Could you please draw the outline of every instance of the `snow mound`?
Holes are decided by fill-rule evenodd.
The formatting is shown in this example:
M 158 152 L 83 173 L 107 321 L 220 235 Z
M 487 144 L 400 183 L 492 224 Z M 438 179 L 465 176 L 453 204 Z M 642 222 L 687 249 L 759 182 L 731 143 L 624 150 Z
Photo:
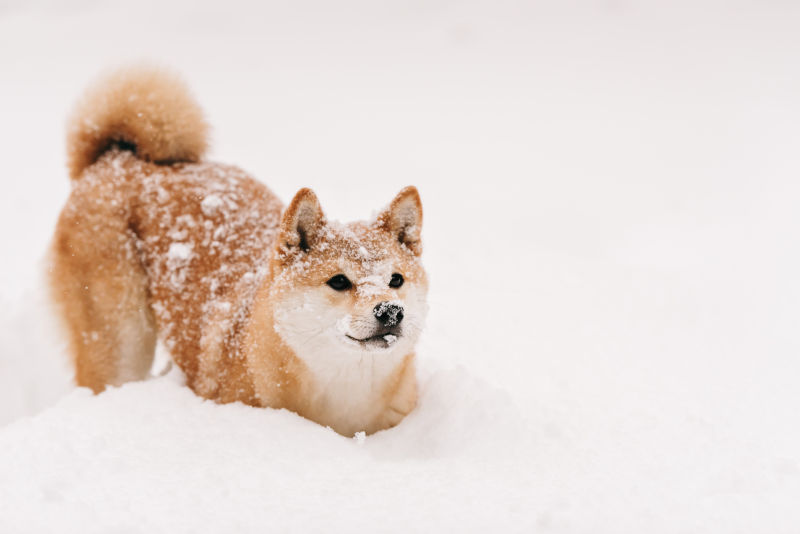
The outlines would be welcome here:
M 480 502 L 471 512 L 471 527 L 523 526 L 526 522 L 524 481 L 512 460 L 519 459 L 519 443 L 512 439 L 496 440 L 513 432 L 516 409 L 505 395 L 470 376 L 462 369 L 437 372 L 426 381 L 419 409 L 397 428 L 366 437 L 346 438 L 289 412 L 235 405 L 220 405 L 199 398 L 181 384 L 178 372 L 151 381 L 128 384 L 95 397 L 86 389 L 77 389 L 44 414 L 10 424 L 0 435 L 0 479 L 16 483 L 0 485 L 0 532 L 48 532 L 57 524 L 62 532 L 210 532 L 291 531 L 400 530 L 461 525 L 463 521 L 452 510 Z

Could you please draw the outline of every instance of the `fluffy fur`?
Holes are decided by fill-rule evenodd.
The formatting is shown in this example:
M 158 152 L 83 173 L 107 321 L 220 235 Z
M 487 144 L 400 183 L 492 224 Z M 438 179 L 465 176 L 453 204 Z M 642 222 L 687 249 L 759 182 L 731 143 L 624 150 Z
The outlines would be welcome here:
M 140 159 L 157 163 L 198 162 L 207 149 L 208 127 L 201 110 L 180 78 L 166 71 L 143 66 L 115 71 L 100 80 L 81 99 L 68 123 L 67 145 L 69 176 L 75 179 L 115 142 L 134 151 Z
M 422 209 L 416 188 L 406 187 L 373 221 L 342 224 L 328 221 L 313 191 L 301 188 L 286 209 L 270 190 L 235 167 L 200 161 L 206 142 L 206 125 L 199 110 L 177 79 L 162 72 L 139 69 L 118 72 L 87 93 L 79 105 L 68 138 L 73 190 L 60 216 L 53 239 L 50 278 L 52 294 L 66 325 L 78 384 L 101 392 L 105 387 L 148 377 L 157 338 L 162 340 L 195 392 L 212 400 L 288 409 L 347 435 L 363 430 L 369 433 L 396 425 L 417 403 L 414 346 L 425 321 L 427 282 L 420 260 Z M 379 321 L 381 305 L 404 310 L 400 323 Z M 337 291 L 326 283 L 337 274 L 352 280 L 352 287 Z M 402 274 L 405 281 L 400 287 L 390 286 L 393 274 Z

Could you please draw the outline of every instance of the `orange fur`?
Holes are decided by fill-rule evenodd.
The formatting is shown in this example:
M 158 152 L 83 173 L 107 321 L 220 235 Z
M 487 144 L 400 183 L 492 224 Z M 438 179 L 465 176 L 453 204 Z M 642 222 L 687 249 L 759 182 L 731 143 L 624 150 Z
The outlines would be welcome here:
M 67 140 L 70 178 L 77 179 L 85 168 L 92 164 L 113 143 L 124 143 L 132 147 L 139 158 L 160 163 L 195 162 L 200 160 L 207 148 L 208 128 L 200 108 L 191 96 L 181 79 L 166 71 L 143 66 L 112 72 L 90 89 L 76 107 L 69 122 Z
M 413 344 L 424 320 L 427 283 L 420 261 L 421 204 L 415 188 L 405 188 L 374 222 L 340 225 L 327 221 L 313 192 L 302 188 L 286 209 L 270 190 L 235 167 L 201 161 L 208 130 L 198 107 L 173 75 L 138 68 L 116 73 L 86 95 L 77 108 L 68 137 L 69 165 L 74 188 L 59 218 L 53 240 L 50 273 L 51 292 L 66 326 L 78 384 L 100 392 L 107 386 L 147 378 L 157 338 L 162 340 L 195 392 L 212 400 L 288 409 L 349 436 L 360 429 L 372 433 L 396 424 L 417 404 Z M 404 302 L 407 316 L 396 345 L 377 326 L 374 307 L 385 302 Z M 354 280 L 351 291 L 335 291 L 325 284 L 333 276 L 344 271 Z M 391 272 L 402 272 L 406 284 L 397 289 L 387 286 Z

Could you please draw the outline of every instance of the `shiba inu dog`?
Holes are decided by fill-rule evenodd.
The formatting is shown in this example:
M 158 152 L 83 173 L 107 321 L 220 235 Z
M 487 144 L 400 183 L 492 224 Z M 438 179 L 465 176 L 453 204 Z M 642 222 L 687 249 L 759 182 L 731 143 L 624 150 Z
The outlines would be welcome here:
M 223 403 L 239 401 L 255 406 L 285 408 L 348 436 L 360 431 L 371 433 L 397 425 L 416 405 L 415 346 L 426 316 L 427 278 L 420 261 L 422 209 L 416 188 L 405 187 L 373 221 L 341 224 L 327 220 L 313 191 L 301 188 L 286 208 L 269 189 L 236 167 L 203 161 L 208 129 L 200 110 L 180 80 L 160 70 L 140 67 L 119 71 L 103 79 L 82 98 L 68 126 L 68 164 L 73 188 L 54 233 L 49 271 L 52 295 L 66 326 L 78 384 L 100 393 L 105 387 L 148 377 L 157 339 L 162 341 L 186 376 L 188 386 L 199 395 Z

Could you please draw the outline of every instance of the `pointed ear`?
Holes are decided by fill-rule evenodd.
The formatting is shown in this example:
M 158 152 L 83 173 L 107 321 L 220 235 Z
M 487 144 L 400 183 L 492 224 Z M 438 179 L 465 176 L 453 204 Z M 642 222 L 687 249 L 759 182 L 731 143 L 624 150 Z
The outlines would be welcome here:
M 408 186 L 399 192 L 390 204 L 378 217 L 376 221 L 379 227 L 391 233 L 401 243 L 405 245 L 416 255 L 421 255 L 421 244 L 422 206 L 418 191 L 414 186 Z
M 280 245 L 292 249 L 296 247 L 304 251 L 308 251 L 317 239 L 324 223 L 324 216 L 316 195 L 311 189 L 304 188 L 298 191 L 284 213 L 281 221 Z

